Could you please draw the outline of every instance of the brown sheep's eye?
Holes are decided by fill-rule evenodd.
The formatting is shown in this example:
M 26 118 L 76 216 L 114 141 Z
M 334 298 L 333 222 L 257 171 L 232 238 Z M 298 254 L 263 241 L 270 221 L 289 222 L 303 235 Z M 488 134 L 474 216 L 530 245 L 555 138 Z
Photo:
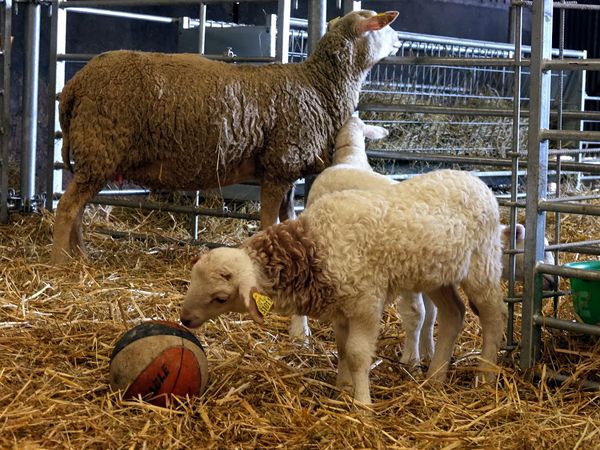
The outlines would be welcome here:
M 213 298 L 212 302 L 215 302 L 219 304 L 223 304 L 227 302 L 227 298 L 223 297 L 216 297 L 214 298 Z

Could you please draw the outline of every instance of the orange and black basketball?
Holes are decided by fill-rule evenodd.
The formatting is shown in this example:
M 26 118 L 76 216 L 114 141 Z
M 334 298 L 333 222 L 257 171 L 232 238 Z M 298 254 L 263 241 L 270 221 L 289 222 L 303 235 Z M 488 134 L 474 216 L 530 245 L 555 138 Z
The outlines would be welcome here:
M 125 333 L 117 342 L 110 358 L 110 382 L 112 389 L 124 391 L 123 398 L 128 399 L 140 397 L 149 403 L 160 406 L 166 406 L 172 403 L 174 396 L 184 399 L 202 394 L 206 386 L 208 375 L 208 363 L 202 347 L 197 338 L 185 328 L 175 323 L 164 321 L 149 321 L 136 326 Z

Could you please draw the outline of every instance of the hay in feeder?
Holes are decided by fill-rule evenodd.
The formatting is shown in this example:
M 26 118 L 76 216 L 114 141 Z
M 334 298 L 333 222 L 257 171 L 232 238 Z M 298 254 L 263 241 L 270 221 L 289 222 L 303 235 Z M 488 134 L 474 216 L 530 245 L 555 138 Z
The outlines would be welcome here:
M 140 321 L 151 319 L 178 320 L 182 297 L 189 279 L 190 257 L 203 249 L 181 244 L 178 239 L 189 236 L 186 219 L 166 213 L 123 212 L 117 207 L 110 212 L 110 225 L 117 228 L 147 235 L 147 239 L 115 239 L 96 231 L 106 227 L 106 208 L 89 208 L 86 238 L 92 256 L 88 263 L 77 262 L 60 269 L 48 265 L 53 215 L 14 216 L 11 224 L 0 229 L 0 448 L 332 448 L 597 448 L 600 444 L 599 392 L 580 389 L 578 380 L 600 370 L 600 346 L 591 339 L 546 333 L 542 371 L 559 370 L 574 377 L 560 387 L 545 379 L 532 380 L 519 370 L 511 355 L 502 358 L 497 384 L 473 387 L 476 350 L 481 346 L 478 322 L 470 313 L 458 342 L 448 381 L 440 390 L 423 385 L 423 376 L 411 375 L 399 366 L 399 346 L 405 336 L 394 310 L 387 310 L 371 375 L 374 404 L 366 409 L 354 406 L 350 398 L 335 390 L 336 351 L 330 326 L 312 321 L 313 335 L 307 347 L 289 341 L 287 331 L 288 320 L 272 315 L 263 328 L 236 314 L 220 318 L 195 331 L 207 353 L 211 378 L 206 392 L 199 398 L 182 402 L 179 408 L 163 409 L 136 401 L 124 401 L 108 388 L 108 364 L 113 345 L 121 334 Z M 239 231 L 201 219 L 202 227 L 215 236 L 234 235 L 238 240 L 253 230 L 237 221 Z M 563 230 L 568 230 L 571 216 L 562 216 Z

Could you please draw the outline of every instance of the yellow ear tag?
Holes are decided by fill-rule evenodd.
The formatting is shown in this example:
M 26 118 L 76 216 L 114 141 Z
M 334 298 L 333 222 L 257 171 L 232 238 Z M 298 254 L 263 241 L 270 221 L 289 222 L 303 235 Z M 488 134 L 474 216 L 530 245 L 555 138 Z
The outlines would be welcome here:
M 267 296 L 254 291 L 252 295 L 259 311 L 263 317 L 269 312 L 273 305 L 273 301 Z

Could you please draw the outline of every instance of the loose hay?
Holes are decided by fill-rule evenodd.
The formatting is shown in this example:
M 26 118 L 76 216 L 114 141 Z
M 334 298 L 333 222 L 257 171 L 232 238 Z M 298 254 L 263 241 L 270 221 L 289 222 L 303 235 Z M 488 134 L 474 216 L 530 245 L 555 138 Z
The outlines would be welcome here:
M 181 218 L 167 214 L 111 211 L 111 226 L 150 234 L 149 240 L 112 239 L 95 231 L 106 226 L 106 209 L 92 208 L 86 217 L 92 229 L 86 238 L 92 254 L 90 263 L 76 263 L 61 269 L 48 265 L 52 214 L 13 217 L 13 223 L 0 229 L 0 448 L 391 448 L 592 448 L 600 446 L 599 392 L 580 390 L 576 379 L 557 387 L 548 381 L 530 382 L 509 357 L 503 359 L 497 385 L 474 388 L 474 349 L 481 347 L 477 322 L 471 315 L 459 340 L 448 383 L 440 390 L 425 387 L 421 376 L 412 376 L 398 366 L 398 348 L 405 335 L 395 314 L 388 310 L 371 376 L 374 405 L 367 410 L 354 407 L 350 399 L 334 389 L 336 360 L 331 328 L 313 321 L 313 336 L 307 348 L 291 342 L 287 336 L 287 320 L 273 315 L 262 329 L 238 314 L 220 318 L 195 331 L 208 355 L 211 378 L 205 395 L 173 409 L 163 409 L 134 401 L 124 401 L 108 388 L 108 358 L 119 335 L 135 324 L 148 319 L 177 320 L 182 297 L 189 279 L 190 257 L 201 250 L 180 244 L 177 240 L 189 236 Z M 600 349 L 597 340 L 560 333 L 545 333 L 544 370 L 559 370 L 582 378 L 598 373 Z M 206 232 L 243 238 L 255 225 L 234 232 L 209 224 Z M 564 217 L 562 230 L 568 230 L 569 217 Z M 158 234 L 171 240 L 153 238 Z

